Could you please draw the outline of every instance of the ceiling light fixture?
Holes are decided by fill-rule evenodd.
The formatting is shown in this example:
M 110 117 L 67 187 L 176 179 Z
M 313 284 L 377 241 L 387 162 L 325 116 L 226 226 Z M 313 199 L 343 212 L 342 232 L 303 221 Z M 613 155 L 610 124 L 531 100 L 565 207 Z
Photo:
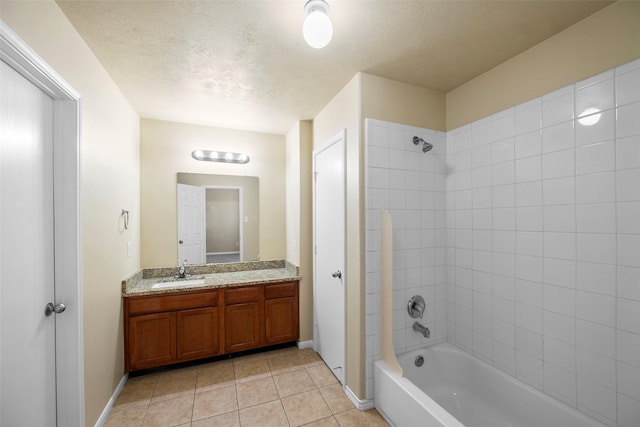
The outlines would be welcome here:
M 248 163 L 250 159 L 249 156 L 243 153 L 236 153 L 215 151 L 203 150 L 193 150 L 192 153 L 192 157 L 197 160 L 202 161 L 222 162 L 227 163 L 236 163 L 243 164 Z
M 329 6 L 325 0 L 308 0 L 305 6 L 306 17 L 303 26 L 303 35 L 306 42 L 312 47 L 318 49 L 325 47 L 331 40 L 333 33 L 333 27 L 330 19 L 328 15 L 329 11 Z

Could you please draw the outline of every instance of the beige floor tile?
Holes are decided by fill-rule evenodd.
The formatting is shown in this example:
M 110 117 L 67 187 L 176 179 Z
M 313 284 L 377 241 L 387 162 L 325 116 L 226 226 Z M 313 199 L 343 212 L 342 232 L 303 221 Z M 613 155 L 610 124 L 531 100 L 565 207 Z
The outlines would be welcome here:
M 344 392 L 340 383 L 322 388 L 319 390 L 322 396 L 329 407 L 333 414 L 336 414 L 348 410 L 356 408 L 354 405 Z
M 321 388 L 326 386 L 335 384 L 339 383 L 337 379 L 326 365 L 322 364 L 323 365 L 312 366 L 307 368 L 307 371 L 318 388 Z
M 242 427 L 289 427 L 289 423 L 285 414 L 281 401 L 277 400 L 274 401 L 246 408 L 239 411 L 240 423 Z
M 357 409 L 353 409 L 334 415 L 340 426 L 341 427 L 383 427 L 388 425 L 384 419 L 374 408 L 366 411 L 361 411 Z
M 339 425 L 335 418 L 332 416 L 330 417 L 324 418 L 304 425 L 304 427 L 339 427 Z
M 191 421 L 194 400 L 193 396 L 185 397 L 153 403 L 150 404 L 142 425 L 144 427 L 166 427 L 180 425 Z
M 265 358 L 270 358 L 278 356 L 295 354 L 300 350 L 295 346 L 290 346 L 292 347 L 288 347 L 280 349 L 270 351 L 265 353 Z
M 208 418 L 201 420 L 196 421 L 191 424 L 191 427 L 240 427 L 239 415 L 238 411 L 231 412 Z
M 268 361 L 271 372 L 274 375 L 286 372 L 303 369 L 304 365 L 302 361 L 298 358 L 297 353 L 292 353 L 290 354 L 285 354 L 272 357 L 267 359 Z
M 264 352 L 260 352 L 254 354 L 237 357 L 232 359 L 234 366 L 238 364 L 246 363 L 246 362 L 264 359 L 266 359 L 266 356 Z
M 204 372 L 219 370 L 221 369 L 223 370 L 233 366 L 233 360 L 229 359 L 224 359 L 226 360 L 221 360 L 213 362 L 202 364 L 197 366 L 198 375 Z
M 114 406 L 114 408 L 129 406 L 148 405 L 152 397 L 158 381 L 158 377 L 153 377 L 141 376 L 128 379 L 119 396 Z
M 288 397 L 282 399 L 282 405 L 284 406 L 287 417 L 292 426 L 299 426 L 324 418 L 331 416 L 332 414 L 318 390 L 314 390 Z
M 164 400 L 174 399 L 179 397 L 190 396 L 192 397 L 195 392 L 196 376 L 191 374 L 183 376 L 179 375 L 164 376 L 159 379 L 154 392 L 151 402 L 152 403 Z
M 311 348 L 305 348 L 298 351 L 298 357 L 306 367 L 320 365 L 324 364 L 322 358 Z
M 315 389 L 316 387 L 310 376 L 305 369 L 295 371 L 277 375 L 273 377 L 279 394 L 281 398 L 308 391 Z
M 235 377 L 234 368 L 232 363 L 227 363 L 223 365 L 211 366 L 199 370 L 196 383 L 196 392 L 200 392 L 229 386 L 235 384 Z
M 238 384 L 237 385 L 238 407 L 241 409 L 279 399 L 279 395 L 273 380 L 272 377 L 265 378 Z
M 147 411 L 147 405 L 131 406 L 115 408 L 110 412 L 104 425 L 106 427 L 140 427 Z
M 261 358 L 248 359 L 241 363 L 234 363 L 234 368 L 236 383 L 239 383 L 272 376 L 266 358 Z
M 234 386 L 226 387 L 195 394 L 195 397 L 193 411 L 193 421 L 212 417 L 218 415 L 238 410 L 236 391 L 236 387 Z

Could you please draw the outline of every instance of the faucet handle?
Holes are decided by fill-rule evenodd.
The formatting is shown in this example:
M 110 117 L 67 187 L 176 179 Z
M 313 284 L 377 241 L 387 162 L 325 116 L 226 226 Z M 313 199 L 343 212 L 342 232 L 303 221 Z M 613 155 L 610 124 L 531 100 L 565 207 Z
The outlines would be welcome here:
M 415 295 L 410 298 L 408 302 L 407 309 L 408 313 L 411 318 L 419 318 L 417 317 L 423 318 L 424 311 L 426 307 L 424 299 L 419 295 Z

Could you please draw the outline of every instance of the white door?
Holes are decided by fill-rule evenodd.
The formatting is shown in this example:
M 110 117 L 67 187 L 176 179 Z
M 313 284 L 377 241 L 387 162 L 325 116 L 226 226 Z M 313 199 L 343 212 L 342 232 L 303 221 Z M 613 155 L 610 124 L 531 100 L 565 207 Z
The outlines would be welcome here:
M 56 343 L 55 339 L 56 315 L 45 316 L 45 306 L 50 302 L 55 302 L 54 271 L 53 162 L 53 100 L 4 62 L 0 61 L 0 244 L 0 333 L 1 339 L 0 359 L 1 365 L 0 382 L 0 426 L 56 426 Z
M 314 151 L 314 318 L 314 347 L 341 383 L 344 383 L 345 349 L 345 250 L 346 232 L 345 221 L 346 217 L 345 202 L 345 163 L 344 158 L 346 133 L 343 131 L 324 146 Z
M 178 257 L 180 265 L 186 260 L 188 264 L 206 264 L 205 247 L 206 234 L 204 217 L 205 209 L 205 192 L 204 187 L 181 184 L 177 184 L 178 212 Z

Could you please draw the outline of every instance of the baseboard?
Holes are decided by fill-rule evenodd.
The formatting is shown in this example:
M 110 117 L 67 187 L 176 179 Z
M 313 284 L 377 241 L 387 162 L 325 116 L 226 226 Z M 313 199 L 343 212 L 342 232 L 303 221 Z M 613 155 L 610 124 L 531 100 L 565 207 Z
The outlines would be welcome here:
M 305 341 L 299 341 L 297 345 L 299 349 L 310 348 L 314 347 L 313 346 L 313 340 L 309 340 Z
M 347 396 L 352 402 L 356 407 L 357 409 L 362 410 L 366 410 L 374 408 L 374 399 L 369 399 L 361 400 L 350 390 L 348 386 L 344 386 L 344 391 Z
M 123 376 L 108 402 L 97 421 L 94 427 L 102 427 L 106 422 L 107 418 L 123 388 L 127 381 L 128 377 L 128 373 Z

